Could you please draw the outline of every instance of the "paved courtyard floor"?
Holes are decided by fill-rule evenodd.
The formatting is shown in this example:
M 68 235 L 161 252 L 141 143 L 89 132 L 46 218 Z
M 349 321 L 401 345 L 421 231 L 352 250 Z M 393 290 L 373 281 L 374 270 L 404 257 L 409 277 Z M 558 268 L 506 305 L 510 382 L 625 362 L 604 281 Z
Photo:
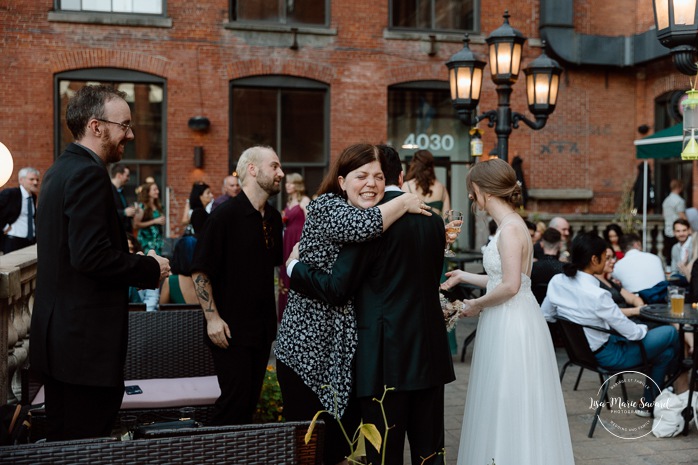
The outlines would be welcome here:
M 598 375 L 588 371 L 584 371 L 578 390 L 574 392 L 573 387 L 579 371 L 578 367 L 572 367 L 567 370 L 562 385 L 570 428 L 576 465 L 628 465 L 691 464 L 698 465 L 698 432 L 693 422 L 687 436 L 680 435 L 674 438 L 657 438 L 651 433 L 639 439 L 621 439 L 605 429 L 601 424 L 597 424 L 593 438 L 586 437 L 595 411 L 590 409 L 591 398 L 596 399 L 599 383 Z M 472 352 L 472 344 L 468 347 L 465 362 L 460 363 L 460 356 L 453 358 L 457 379 L 446 387 L 445 414 L 446 436 L 446 464 L 456 465 L 457 455 Z M 460 320 L 457 330 L 457 336 L 460 351 L 463 340 L 476 327 L 476 320 Z M 641 395 L 641 387 L 628 386 L 629 397 L 638 399 Z M 568 360 L 563 348 L 556 349 L 558 361 L 560 367 Z M 601 418 L 612 419 L 605 409 L 601 414 Z M 631 420 L 636 425 L 641 424 L 638 416 Z M 407 454 L 405 464 L 410 463 Z

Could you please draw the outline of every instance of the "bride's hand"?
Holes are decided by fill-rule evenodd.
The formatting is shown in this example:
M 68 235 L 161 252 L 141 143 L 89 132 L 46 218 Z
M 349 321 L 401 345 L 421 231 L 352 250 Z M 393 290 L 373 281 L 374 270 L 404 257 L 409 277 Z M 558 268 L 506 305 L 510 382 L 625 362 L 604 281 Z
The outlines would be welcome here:
M 479 315 L 483 309 L 475 300 L 464 300 L 463 303 L 464 306 L 460 313 L 461 318 L 464 317 L 473 317 Z
M 455 270 L 444 274 L 449 278 L 440 285 L 441 289 L 445 290 L 449 290 L 453 287 L 461 283 L 465 283 L 466 282 L 464 278 L 465 274 L 464 270 Z

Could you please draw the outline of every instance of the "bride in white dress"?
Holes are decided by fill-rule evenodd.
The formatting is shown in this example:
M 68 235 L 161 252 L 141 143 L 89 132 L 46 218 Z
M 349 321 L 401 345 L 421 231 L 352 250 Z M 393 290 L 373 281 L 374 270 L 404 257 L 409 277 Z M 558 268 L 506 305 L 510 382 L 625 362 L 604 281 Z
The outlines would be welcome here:
M 449 279 L 441 285 L 446 290 L 459 283 L 468 283 L 487 288 L 486 294 L 479 298 L 466 301 L 462 316 L 470 317 L 480 315 L 472 360 L 457 465 L 509 465 L 574 464 L 570 435 L 554 350 L 548 328 L 531 288 L 532 245 L 527 227 L 515 210 L 521 199 L 521 190 L 512 167 L 500 158 L 474 164 L 466 179 L 469 195 L 477 209 L 486 211 L 498 225 L 497 231 L 485 250 L 483 260 L 486 276 L 458 270 L 448 273 Z

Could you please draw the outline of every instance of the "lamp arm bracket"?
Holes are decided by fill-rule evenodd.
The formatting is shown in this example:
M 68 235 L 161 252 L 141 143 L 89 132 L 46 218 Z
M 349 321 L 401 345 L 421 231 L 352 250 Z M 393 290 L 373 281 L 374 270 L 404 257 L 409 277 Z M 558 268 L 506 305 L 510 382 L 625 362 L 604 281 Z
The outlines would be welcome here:
M 476 118 L 476 122 L 479 122 L 485 119 L 488 119 L 488 127 L 494 127 L 496 123 L 498 118 L 497 113 L 495 110 L 491 110 L 477 116 Z
M 530 120 L 524 115 L 515 111 L 512 115 L 512 127 L 518 130 L 520 121 L 526 124 L 530 128 L 534 130 L 540 130 L 546 125 L 548 117 L 547 115 L 536 115 L 535 121 Z

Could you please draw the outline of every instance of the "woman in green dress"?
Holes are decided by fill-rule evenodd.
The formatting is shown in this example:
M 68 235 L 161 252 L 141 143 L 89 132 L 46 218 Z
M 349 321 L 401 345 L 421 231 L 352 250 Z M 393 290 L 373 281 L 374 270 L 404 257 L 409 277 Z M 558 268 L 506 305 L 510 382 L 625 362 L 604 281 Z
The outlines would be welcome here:
M 157 184 L 148 182 L 142 185 L 138 194 L 139 207 L 134 218 L 134 226 L 138 231 L 137 237 L 146 255 L 151 249 L 155 250 L 156 254 L 161 255 L 163 246 L 163 227 L 167 221 L 159 197 L 160 193 Z

